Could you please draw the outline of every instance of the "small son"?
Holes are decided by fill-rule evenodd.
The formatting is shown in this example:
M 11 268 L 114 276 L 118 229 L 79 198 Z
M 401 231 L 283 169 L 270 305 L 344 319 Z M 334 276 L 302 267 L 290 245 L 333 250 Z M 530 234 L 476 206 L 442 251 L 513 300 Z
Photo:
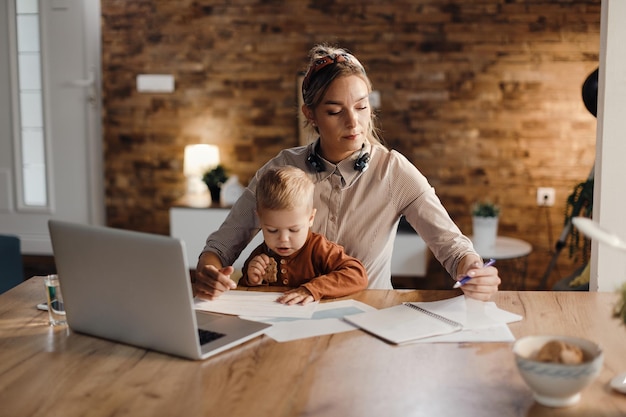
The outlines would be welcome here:
M 278 168 L 270 168 L 259 179 L 256 190 L 257 214 L 265 241 L 254 250 L 244 264 L 243 273 L 240 284 L 244 286 L 273 285 L 294 287 L 276 300 L 285 304 L 305 304 L 326 297 L 341 297 L 365 289 L 368 283 L 367 273 L 361 262 L 345 253 L 343 247 L 310 230 L 317 210 L 313 207 L 314 185 L 305 172 L 291 165 Z

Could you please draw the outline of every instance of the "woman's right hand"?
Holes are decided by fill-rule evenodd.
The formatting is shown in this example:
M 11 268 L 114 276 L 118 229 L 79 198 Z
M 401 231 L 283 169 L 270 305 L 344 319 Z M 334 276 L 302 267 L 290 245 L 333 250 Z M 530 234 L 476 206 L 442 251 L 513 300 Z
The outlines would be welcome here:
M 193 283 L 193 291 L 194 295 L 204 299 L 212 300 L 218 297 L 225 292 L 236 288 L 236 283 L 229 277 L 235 270 L 232 266 L 222 267 L 219 258 L 214 253 L 206 252 L 200 256 L 195 273 L 195 279 Z

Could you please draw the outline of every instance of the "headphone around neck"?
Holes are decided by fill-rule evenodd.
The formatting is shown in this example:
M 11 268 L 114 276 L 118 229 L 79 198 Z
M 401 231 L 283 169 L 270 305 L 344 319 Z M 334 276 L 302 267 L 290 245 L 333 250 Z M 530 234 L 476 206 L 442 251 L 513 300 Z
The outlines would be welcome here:
M 369 152 L 363 153 L 364 151 L 365 144 L 363 144 L 358 157 L 354 164 L 354 171 L 365 172 L 369 166 L 370 156 Z M 325 168 L 324 164 L 321 158 L 317 154 L 315 146 L 312 151 L 307 158 L 307 162 L 314 168 L 316 172 L 324 172 Z

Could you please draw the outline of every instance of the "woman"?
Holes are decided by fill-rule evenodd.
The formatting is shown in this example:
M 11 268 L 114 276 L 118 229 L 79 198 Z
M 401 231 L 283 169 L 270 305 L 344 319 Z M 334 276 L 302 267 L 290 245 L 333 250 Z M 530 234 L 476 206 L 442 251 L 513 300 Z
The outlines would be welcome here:
M 319 137 L 310 145 L 283 150 L 258 171 L 219 230 L 209 236 L 197 266 L 194 290 L 198 296 L 211 299 L 236 286 L 229 276 L 234 272 L 232 264 L 260 228 L 254 212 L 256 180 L 270 167 L 293 165 L 307 172 L 315 184 L 315 205 L 317 213 L 312 230 L 343 246 L 348 254 L 362 261 L 369 276 L 368 288 L 391 289 L 391 256 L 398 223 L 402 214 L 428 245 L 435 256 L 456 280 L 468 275 L 472 278 L 461 287 L 465 295 L 486 301 L 496 292 L 500 281 L 496 267 L 483 267 L 483 261 L 473 248 L 471 241 L 462 234 L 450 217 L 426 179 L 410 161 L 396 151 L 390 151 L 382 145 L 376 133 L 368 96 L 373 89 L 361 63 L 345 50 L 320 44 L 311 50 L 309 67 L 302 84 L 303 101 L 302 112 Z

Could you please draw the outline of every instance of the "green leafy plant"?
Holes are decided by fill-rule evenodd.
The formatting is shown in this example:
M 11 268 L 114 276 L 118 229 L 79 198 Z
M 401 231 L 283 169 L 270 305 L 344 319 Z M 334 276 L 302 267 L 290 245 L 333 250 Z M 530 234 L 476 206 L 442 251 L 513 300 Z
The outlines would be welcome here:
M 216 167 L 206 172 L 203 177 L 203 180 L 209 189 L 219 188 L 225 183 L 228 178 L 227 173 L 225 169 L 222 165 L 217 165 Z
M 571 193 L 567 198 L 566 203 L 564 223 L 566 226 L 571 224 L 571 219 L 578 216 L 591 217 L 593 206 L 593 195 L 594 179 L 589 179 L 576 185 Z M 570 231 L 569 240 L 569 256 L 575 260 L 582 258 L 582 262 L 587 262 L 589 258 L 591 249 L 590 240 L 586 238 L 579 232 L 577 228 L 572 227 Z
M 500 208 L 495 204 L 491 202 L 487 201 L 480 201 L 475 203 L 472 207 L 472 215 L 476 217 L 498 217 L 500 213 Z

